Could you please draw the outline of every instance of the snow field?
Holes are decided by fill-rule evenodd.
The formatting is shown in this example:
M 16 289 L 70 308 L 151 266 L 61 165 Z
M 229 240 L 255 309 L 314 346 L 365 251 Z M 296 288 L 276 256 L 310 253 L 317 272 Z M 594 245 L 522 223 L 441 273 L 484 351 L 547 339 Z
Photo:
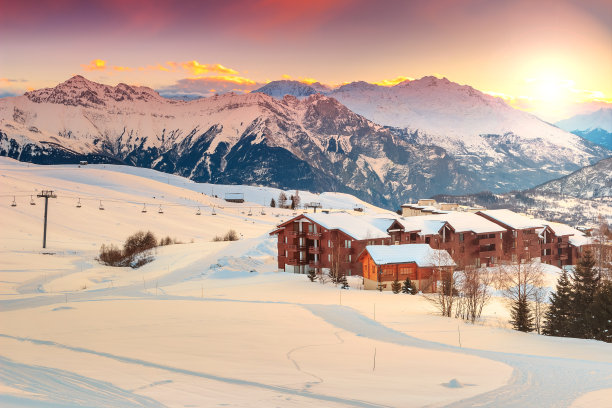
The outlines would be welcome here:
M 41 251 L 42 205 L 30 206 L 23 198 L 17 207 L 10 207 L 10 197 L 0 209 L 0 406 L 147 406 L 328 407 L 513 406 L 528 406 L 527 400 L 539 406 L 601 406 L 612 387 L 612 351 L 607 343 L 572 339 L 559 339 L 515 332 L 507 328 L 507 310 L 498 298 L 485 308 L 483 323 L 473 325 L 437 316 L 425 297 L 359 290 L 359 279 L 351 278 L 351 291 L 311 282 L 304 276 L 276 272 L 276 241 L 267 235 L 281 219 L 272 215 L 249 217 L 241 213 L 244 208 L 221 208 L 216 216 L 195 216 L 191 205 L 221 203 L 192 189 L 168 183 L 167 176 L 146 170 L 148 177 L 102 168 L 40 167 L 0 160 L 1 192 L 48 188 L 58 190 L 59 198 L 50 201 L 48 249 Z M 105 267 L 94 260 L 102 243 L 120 243 L 138 229 L 152 229 L 159 237 L 169 235 L 186 243 L 157 248 L 154 261 L 138 269 Z M 101 195 L 101 189 L 109 200 L 104 211 L 97 210 L 97 201 L 76 210 L 75 200 L 61 198 L 76 191 L 86 197 Z M 164 214 L 140 213 L 140 201 L 152 200 L 160 196 L 168 206 Z M 211 237 L 225 233 L 231 227 L 243 234 L 243 239 L 233 242 L 211 242 Z M 291 211 L 275 210 L 289 218 Z

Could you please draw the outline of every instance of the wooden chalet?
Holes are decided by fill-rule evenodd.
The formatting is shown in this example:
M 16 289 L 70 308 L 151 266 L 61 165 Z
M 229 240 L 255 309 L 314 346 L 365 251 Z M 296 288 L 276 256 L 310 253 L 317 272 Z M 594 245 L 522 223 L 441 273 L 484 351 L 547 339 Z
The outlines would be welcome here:
M 391 290 L 391 283 L 396 280 L 402 282 L 409 278 L 418 289 L 423 292 L 436 292 L 438 288 L 438 282 L 447 277 L 453 270 L 455 264 L 447 251 L 432 248 L 427 244 L 403 244 L 405 245 L 373 246 L 368 245 L 360 255 L 358 259 L 362 264 L 365 289 Z

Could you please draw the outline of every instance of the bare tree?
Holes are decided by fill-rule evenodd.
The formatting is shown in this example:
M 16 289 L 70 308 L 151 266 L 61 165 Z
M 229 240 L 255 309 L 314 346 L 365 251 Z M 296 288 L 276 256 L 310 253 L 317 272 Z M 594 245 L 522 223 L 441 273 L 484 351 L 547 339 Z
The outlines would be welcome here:
M 544 295 L 540 292 L 544 286 L 544 275 L 540 263 L 533 260 L 528 261 L 520 260 L 519 262 L 510 264 L 501 264 L 498 270 L 503 295 L 507 298 L 512 306 L 515 306 L 522 302 L 536 302 L 536 298 Z
M 459 297 L 457 301 L 455 316 L 473 322 L 481 316 L 483 308 L 487 304 L 491 297 L 490 287 L 493 277 L 487 268 L 474 268 L 467 267 L 460 271 L 458 277 L 457 286 L 459 293 Z
M 605 279 L 612 280 L 612 245 L 608 245 L 608 241 L 612 236 L 612 231 L 605 218 L 600 213 L 597 218 L 597 228 L 593 231 L 592 235 L 595 241 L 595 242 L 592 248 L 593 257 L 595 260 L 597 268 L 601 277 Z
M 545 315 L 548 308 L 548 301 L 547 303 L 548 292 L 545 287 L 539 286 L 535 288 L 533 299 L 534 322 L 537 333 L 541 334 L 544 324 Z
M 450 257 L 446 251 L 434 251 L 430 258 L 429 262 L 433 267 L 432 281 L 425 284 L 419 281 L 421 291 L 425 291 L 428 287 L 437 283 L 436 292 L 432 295 L 426 297 L 438 310 L 442 316 L 452 317 L 453 313 L 453 306 L 457 298 L 456 282 L 458 276 L 458 272 L 454 271 L 454 268 L 448 266 L 448 261 Z

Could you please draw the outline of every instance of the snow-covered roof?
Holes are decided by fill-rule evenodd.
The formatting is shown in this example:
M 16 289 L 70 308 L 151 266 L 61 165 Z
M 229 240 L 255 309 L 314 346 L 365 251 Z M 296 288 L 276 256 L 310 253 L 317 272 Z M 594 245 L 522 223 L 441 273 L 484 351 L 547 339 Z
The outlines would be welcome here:
M 365 248 L 377 265 L 408 263 L 414 262 L 421 267 L 448 266 L 454 266 L 455 264 L 447 251 L 443 250 L 433 249 L 427 244 L 405 244 L 403 245 L 369 245 Z
M 408 217 L 402 218 L 398 220 L 404 227 L 405 231 L 419 231 L 419 235 L 432 235 L 437 234 L 444 225 L 445 221 L 429 218 L 432 216 L 417 216 L 413 217 Z
M 500 209 L 496 210 L 489 210 L 481 211 L 479 212 L 506 225 L 514 229 L 540 228 L 544 226 L 542 221 L 537 219 L 533 219 L 506 209 Z
M 506 230 L 497 224 L 486 219 L 476 214 L 467 212 L 448 212 L 447 214 L 439 215 L 425 216 L 429 219 L 434 219 L 443 220 L 449 223 L 456 232 L 466 232 L 471 231 L 477 234 L 482 233 L 502 232 Z
M 574 235 L 569 237 L 569 243 L 574 246 L 579 247 L 585 245 L 587 245 L 591 243 L 591 239 L 588 237 L 584 235 Z
M 327 229 L 337 229 L 358 240 L 382 238 L 390 237 L 386 230 L 394 220 L 393 218 L 377 218 L 364 215 L 353 215 L 341 212 L 339 213 L 317 213 L 304 215 L 305 217 Z
M 456 212 L 450 211 L 443 214 L 435 214 L 423 216 L 409 217 L 404 217 L 398 221 L 404 225 L 406 231 L 421 230 L 420 235 L 428 235 L 437 234 L 446 221 L 457 232 L 466 232 L 471 231 L 478 234 L 481 233 L 502 232 L 506 230 L 497 224 L 473 213 L 463 212 Z
M 584 236 L 584 233 L 572 227 L 565 224 L 554 222 L 543 220 L 538 220 L 547 226 L 558 236 L 569 235 L 580 236 Z

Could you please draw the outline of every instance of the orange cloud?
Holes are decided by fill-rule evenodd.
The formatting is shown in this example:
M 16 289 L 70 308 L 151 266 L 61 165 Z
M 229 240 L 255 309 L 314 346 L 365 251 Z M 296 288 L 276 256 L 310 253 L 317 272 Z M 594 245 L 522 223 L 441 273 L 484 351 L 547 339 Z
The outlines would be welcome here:
M 105 70 L 106 68 L 106 61 L 104 60 L 98 59 L 94 59 L 88 64 L 83 64 L 81 65 L 85 71 L 90 71 Z
M 189 71 L 192 75 L 196 75 L 196 76 L 212 72 L 217 72 L 215 73 L 234 75 L 238 74 L 238 71 L 224 66 L 220 64 L 201 64 L 195 60 L 191 60 L 193 61 L 181 62 L 179 63 L 170 61 L 166 63 L 169 66 L 174 69 L 181 68 Z
M 241 85 L 255 85 L 258 83 L 255 81 L 244 77 L 229 75 L 224 76 L 213 76 L 202 78 L 195 78 L 198 79 L 205 79 L 209 81 L 226 82 Z
M 113 66 L 112 69 L 116 71 L 122 72 L 127 71 L 133 71 L 133 68 L 129 67 L 117 66 Z
M 381 86 L 393 86 L 405 81 L 408 80 L 412 81 L 414 78 L 403 76 L 399 76 L 393 79 L 384 79 L 378 82 L 374 82 L 373 84 Z

